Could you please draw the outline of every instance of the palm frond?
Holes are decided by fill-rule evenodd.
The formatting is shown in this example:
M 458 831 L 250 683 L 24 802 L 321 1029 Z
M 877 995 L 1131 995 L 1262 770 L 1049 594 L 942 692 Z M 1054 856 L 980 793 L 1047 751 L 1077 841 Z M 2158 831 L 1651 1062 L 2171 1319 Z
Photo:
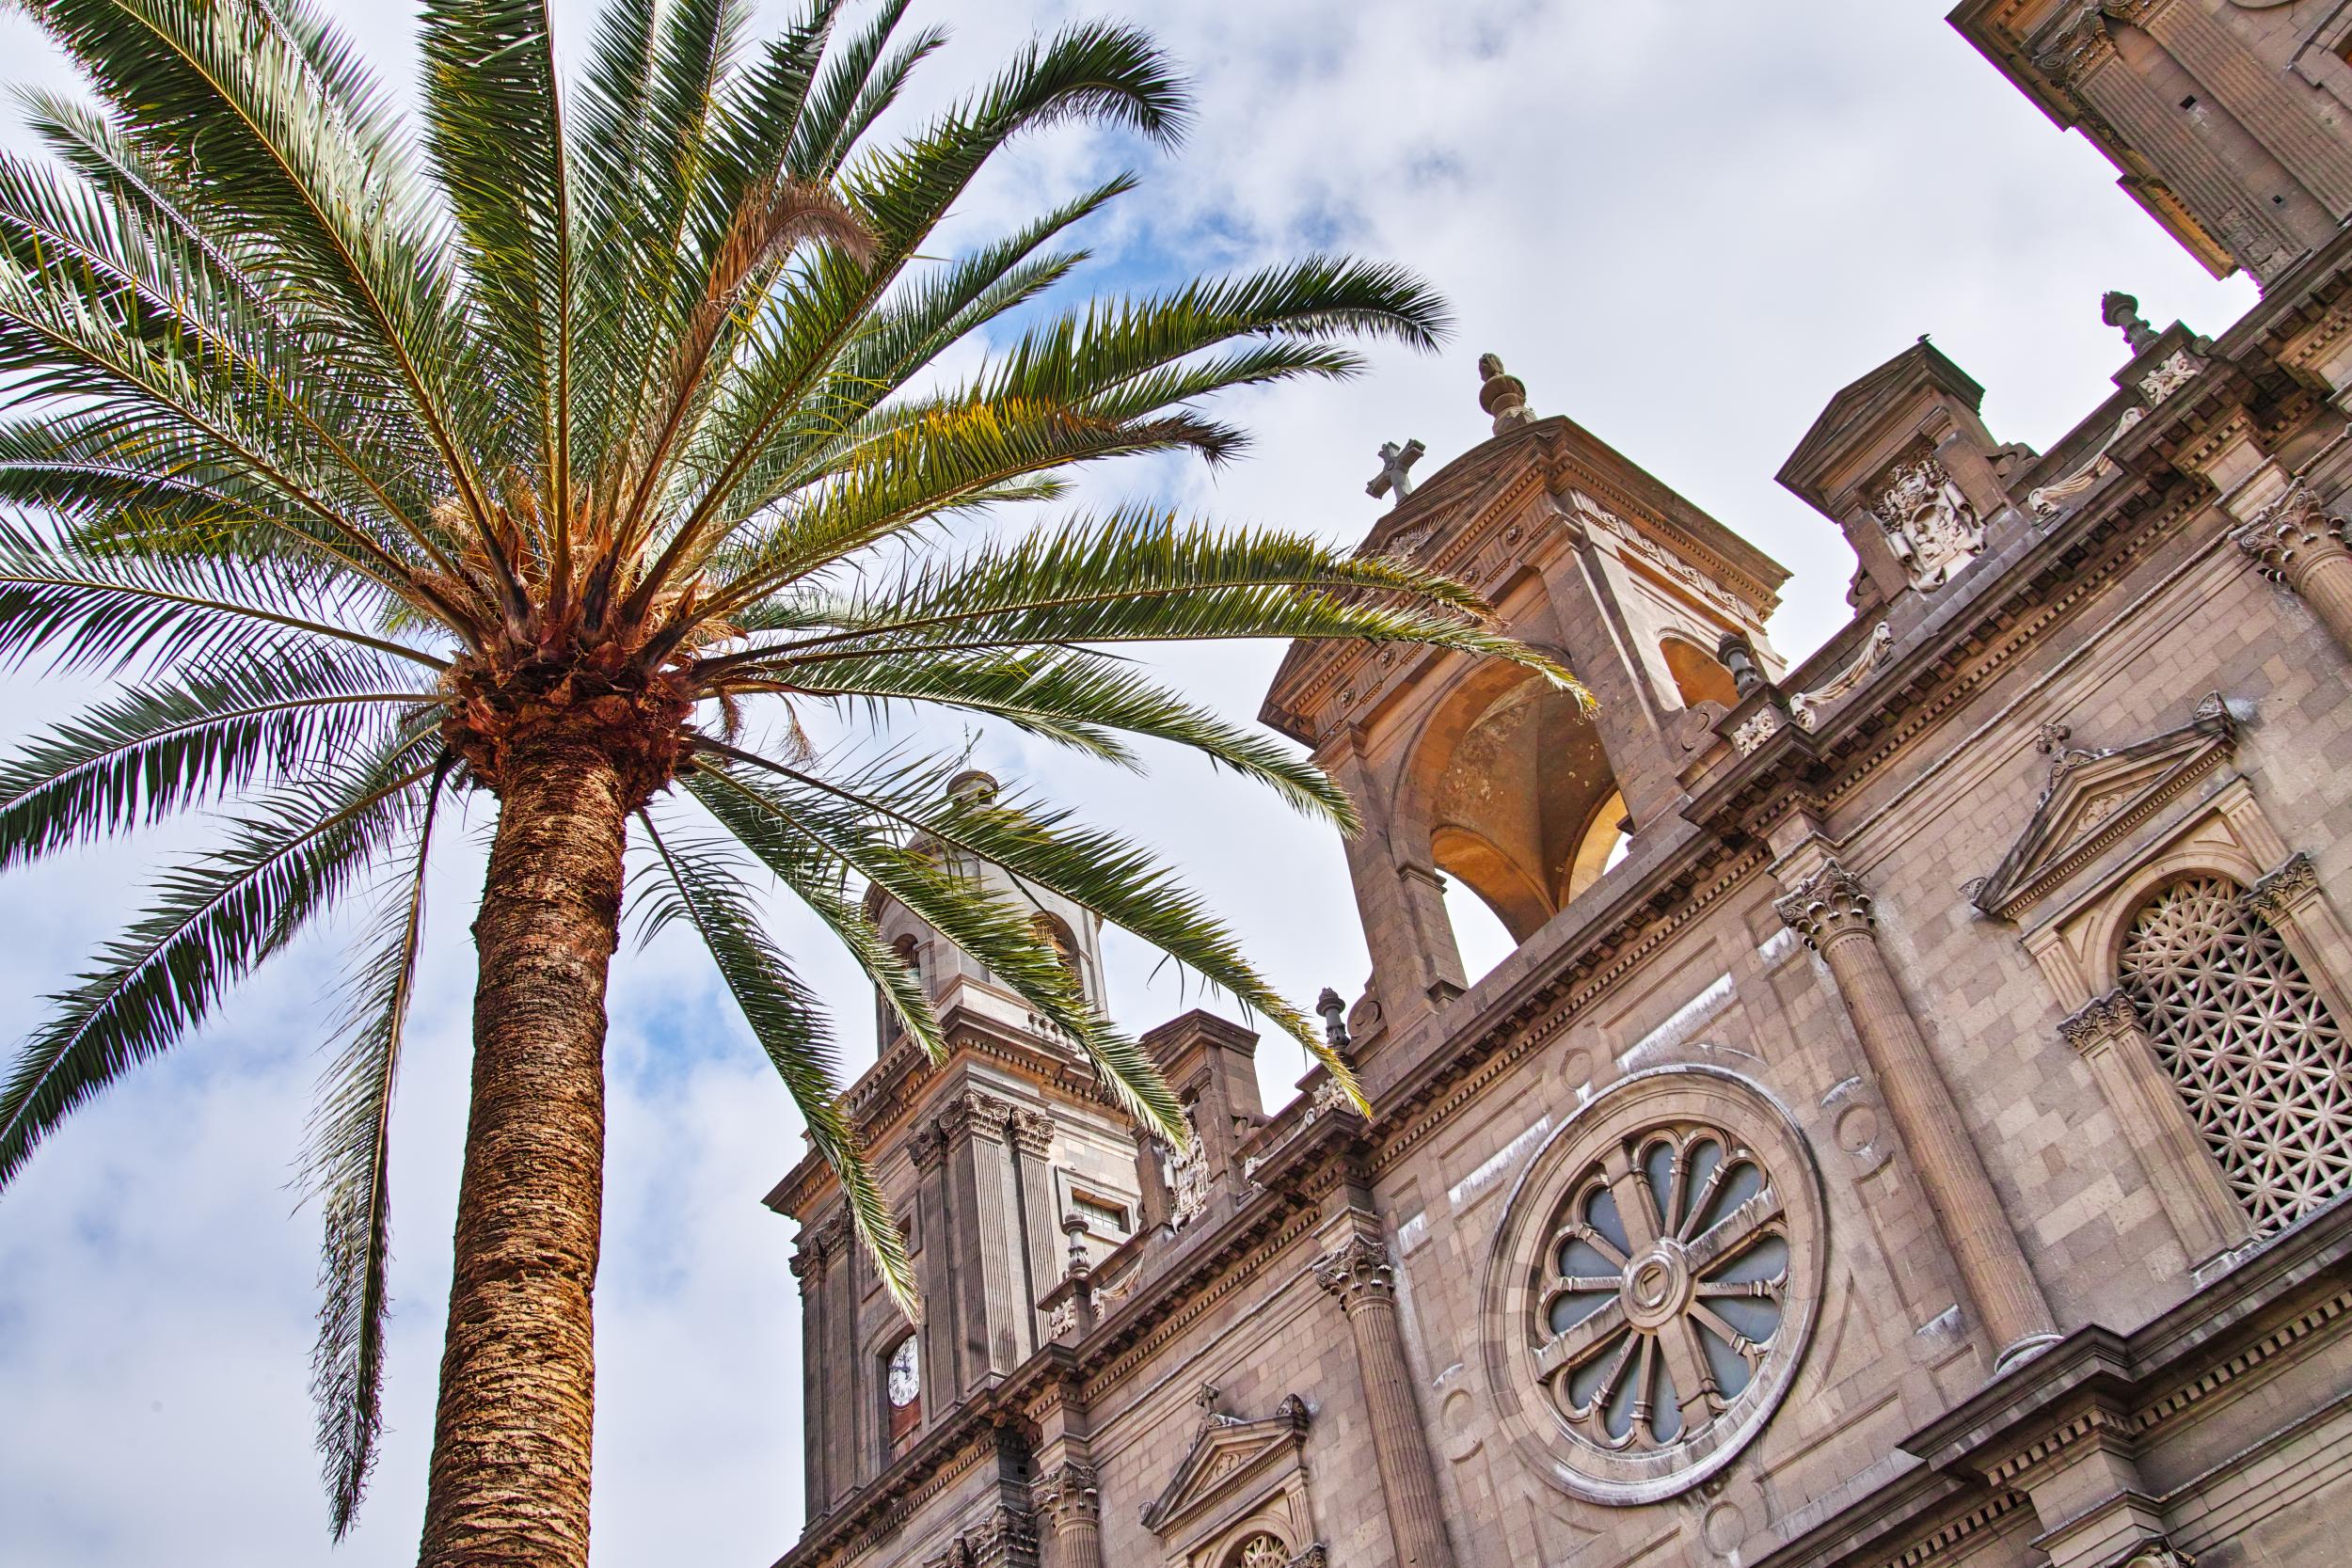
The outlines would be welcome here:
M 912 1267 L 900 1232 L 866 1154 L 853 1121 L 841 1102 L 837 1054 L 822 1011 L 766 932 L 760 915 L 740 878 L 741 863 L 723 844 L 683 836 L 666 840 L 649 815 L 640 816 L 656 854 L 660 879 L 640 891 L 648 900 L 642 917 L 649 933 L 675 923 L 691 927 L 712 957 L 723 979 L 800 1112 L 813 1146 L 839 1180 L 853 1228 L 877 1264 L 879 1276 L 900 1309 L 913 1319 L 921 1311 Z
M 189 684 L 131 689 L 63 721 L 0 766 L 0 869 L 254 787 L 286 784 L 353 751 L 373 751 L 403 718 L 435 700 L 434 693 L 396 683 L 384 662 L 319 651 L 227 665 Z
M 233 822 L 226 845 L 161 877 L 148 911 L 101 949 L 96 966 L 71 990 L 55 997 L 52 1014 L 26 1040 L 0 1091 L 0 1189 L 4 1189 L 40 1141 L 69 1114 L 133 1067 L 167 1049 L 204 1021 L 228 989 L 297 933 L 322 904 L 336 895 L 392 844 L 414 816 L 419 787 L 434 771 L 437 739 L 404 739 L 343 775 L 323 799 L 313 790 L 282 790 Z
M 450 759 L 444 757 L 429 782 L 407 872 L 382 902 L 372 950 L 352 978 L 350 1008 L 342 1027 L 349 1038 L 322 1081 L 303 1154 L 303 1186 L 322 1202 L 324 1228 L 320 1277 L 323 1298 L 312 1360 L 312 1394 L 330 1503 L 330 1532 L 339 1542 L 351 1528 L 372 1470 L 380 1429 L 389 1238 L 389 1118 L 423 934 L 426 879 L 434 829 Z
M 15 667 L 46 649 L 56 668 L 119 673 L 141 662 L 160 668 L 204 662 L 235 649 L 259 657 L 301 641 L 339 642 L 440 671 L 447 661 L 403 643 L 352 628 L 379 610 L 381 602 L 318 581 L 316 574 L 266 559 L 146 555 L 126 551 L 98 554 L 53 543 L 0 519 L 0 662 Z M 0 455 L 0 491 L 7 488 L 8 468 Z
M 845 787 L 715 742 L 707 742 L 710 757 L 687 779 L 690 791 L 747 846 L 783 831 L 831 855 L 972 956 L 1080 1049 L 1124 1108 L 1162 1135 L 1182 1142 L 1182 1111 L 1150 1054 L 1089 1006 L 1075 979 L 1032 921 L 1032 913 L 993 894 L 970 873 L 910 842 L 908 818 L 877 801 L 877 786 Z M 944 771 L 923 769 L 925 781 L 945 785 Z
M 425 0 L 421 14 L 427 143 L 439 186 L 450 201 L 466 258 L 465 268 L 488 341 L 511 369 L 511 389 L 526 408 L 546 492 L 537 508 L 548 523 L 550 556 L 567 553 L 573 289 L 571 198 L 552 32 L 545 0 Z M 493 550 L 501 547 L 494 529 L 484 535 Z
M 1264 736 L 1246 731 L 1166 689 L 1136 668 L 1091 653 L 1055 649 L 1000 653 L 864 656 L 795 664 L 787 692 L 846 700 L 937 705 L 996 718 L 1024 731 L 1140 771 L 1139 760 L 1120 736 L 1144 736 L 1184 746 L 1274 789 L 1287 803 L 1353 832 L 1358 821 L 1351 802 L 1322 770 Z

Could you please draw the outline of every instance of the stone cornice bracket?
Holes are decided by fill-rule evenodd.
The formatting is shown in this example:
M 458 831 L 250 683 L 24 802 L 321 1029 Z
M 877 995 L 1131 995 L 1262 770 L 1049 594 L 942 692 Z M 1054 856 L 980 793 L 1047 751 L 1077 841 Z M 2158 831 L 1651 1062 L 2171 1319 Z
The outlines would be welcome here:
M 909 1138 L 908 1147 L 911 1157 L 917 1170 L 927 1172 L 937 1167 L 945 1157 L 946 1138 L 937 1121 L 917 1127 Z
M 1873 927 L 1872 902 L 1862 881 L 1831 859 L 1773 904 L 1782 921 L 1817 952 L 1841 936 L 1871 933 Z
M 2345 519 L 2330 514 L 2306 481 L 2297 478 L 2261 514 L 2231 535 L 2233 542 L 2254 561 L 2264 575 L 2298 592 L 2312 567 L 2324 560 L 2347 553 Z
M 1340 1300 L 1350 1316 L 1370 1306 L 1386 1306 L 1393 1302 L 1394 1267 L 1386 1245 L 1375 1238 L 1359 1234 L 1351 1236 L 1317 1259 L 1311 1269 L 1320 1286 Z

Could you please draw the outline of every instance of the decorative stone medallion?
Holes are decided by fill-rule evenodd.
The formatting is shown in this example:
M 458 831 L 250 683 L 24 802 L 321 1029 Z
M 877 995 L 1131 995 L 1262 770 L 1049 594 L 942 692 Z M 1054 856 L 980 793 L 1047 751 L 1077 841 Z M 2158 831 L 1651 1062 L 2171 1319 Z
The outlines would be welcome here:
M 1645 1504 L 1686 1491 L 1722 1468 L 1763 1428 L 1793 1381 L 1820 1312 L 1827 1217 L 1817 1167 L 1802 1133 L 1784 1107 L 1750 1081 L 1718 1069 L 1682 1066 L 1639 1073 L 1612 1086 L 1564 1125 L 1530 1164 L 1507 1207 L 1489 1269 L 1485 1300 L 1486 1371 L 1501 1419 L 1537 1471 L 1566 1493 L 1611 1505 Z

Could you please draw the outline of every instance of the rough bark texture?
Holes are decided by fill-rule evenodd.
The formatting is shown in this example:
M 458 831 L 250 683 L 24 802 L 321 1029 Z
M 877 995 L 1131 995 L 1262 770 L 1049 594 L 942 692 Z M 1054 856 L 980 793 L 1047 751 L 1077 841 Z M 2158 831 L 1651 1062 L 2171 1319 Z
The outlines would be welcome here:
M 592 1301 L 600 1238 L 607 976 L 616 940 L 627 815 L 639 802 L 599 746 L 544 733 L 512 751 L 501 783 L 501 811 L 475 934 L 480 957 L 470 1116 L 454 1240 L 454 1267 L 421 1560 L 421 1568 L 523 1564 L 538 1568 L 584 1568 L 588 1557 L 594 1372 Z

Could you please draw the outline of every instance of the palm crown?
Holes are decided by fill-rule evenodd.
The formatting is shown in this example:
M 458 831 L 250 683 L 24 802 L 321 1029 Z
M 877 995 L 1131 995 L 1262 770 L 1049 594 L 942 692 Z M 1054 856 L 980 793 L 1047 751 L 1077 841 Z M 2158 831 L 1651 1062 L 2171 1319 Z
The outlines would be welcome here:
M 1396 269 L 1321 258 L 1155 294 L 1057 307 L 1077 226 L 1133 186 L 1123 175 L 949 258 L 923 247 L 988 159 L 1025 130 L 1085 119 L 1167 144 L 1185 116 L 1182 85 L 1147 38 L 1120 26 L 1080 25 L 1021 51 L 996 77 L 894 141 L 874 131 L 941 33 L 901 29 L 904 0 L 836 30 L 837 0 L 818 0 L 778 39 L 745 47 L 746 0 L 615 3 L 566 92 L 537 0 L 426 0 L 421 137 L 412 135 L 351 48 L 302 0 L 52 0 L 29 8 L 87 76 L 96 106 L 39 97 L 32 118 L 56 164 L 0 159 L 0 336 L 17 411 L 0 434 L 0 655 L 103 671 L 116 689 L 0 771 L 0 866 L 200 808 L 226 818 L 219 847 L 160 876 L 148 909 L 61 997 L 0 1088 L 0 1184 L 72 1109 L 206 1020 L 231 985 L 354 891 L 375 907 L 305 1159 L 326 1225 L 315 1384 L 338 1532 L 358 1501 L 374 1439 L 385 1292 L 389 1111 L 420 948 L 426 857 L 448 793 L 470 786 L 500 800 L 501 847 L 548 776 L 582 768 L 633 818 L 634 895 L 647 924 L 694 929 L 787 1086 L 892 1291 L 911 1293 L 901 1243 L 841 1109 L 827 1022 L 758 913 L 772 876 L 853 953 L 915 1040 L 944 1049 L 922 989 L 865 914 L 861 894 L 879 887 L 974 955 L 1070 1038 L 1143 1125 L 1174 1135 L 1180 1112 L 1147 1055 L 1091 1009 L 1028 915 L 952 870 L 974 856 L 1099 911 L 1285 1028 L 1354 1092 L 1347 1069 L 1193 897 L 1136 846 L 1028 800 L 944 791 L 954 759 L 818 755 L 795 718 L 814 706 L 924 705 L 978 716 L 1123 764 L 1135 735 L 1184 744 L 1345 826 L 1349 803 L 1317 769 L 1156 685 L 1117 645 L 1174 638 L 1400 639 L 1549 665 L 1489 629 L 1473 595 L 1399 559 L 1351 556 L 1299 533 L 1221 531 L 1139 508 L 989 531 L 940 554 L 961 518 L 1057 496 L 1075 464 L 1179 449 L 1225 459 L 1243 436 L 1198 409 L 1222 388 L 1354 371 L 1349 336 L 1429 344 L 1443 324 L 1433 294 Z M 492 1004 L 488 915 L 477 1031 L 510 1028 Z M 977 340 L 983 363 L 960 378 L 937 370 L 943 354 Z

